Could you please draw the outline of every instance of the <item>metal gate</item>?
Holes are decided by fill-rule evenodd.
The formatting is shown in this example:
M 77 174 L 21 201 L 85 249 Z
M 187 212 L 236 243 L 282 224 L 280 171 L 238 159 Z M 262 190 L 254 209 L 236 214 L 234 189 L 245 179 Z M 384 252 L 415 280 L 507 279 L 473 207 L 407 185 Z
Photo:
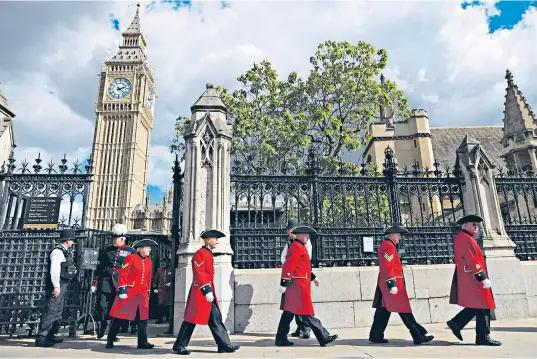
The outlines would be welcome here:
M 0 171 L 0 281 L 1 285 L 0 300 L 0 333 L 12 333 L 25 327 L 30 333 L 37 328 L 44 299 L 45 278 L 47 263 L 47 255 L 56 243 L 61 229 L 72 228 L 76 230 L 77 243 L 72 250 L 78 267 L 80 268 L 81 255 L 84 245 L 99 249 L 106 240 L 107 232 L 88 230 L 84 228 L 91 175 L 92 164 L 89 160 L 83 171 L 78 160 L 69 167 L 65 156 L 57 167 L 52 161 L 46 167 L 42 166 L 40 156 L 36 159 L 31 172 L 29 163 L 25 160 L 17 169 L 12 153 L 7 165 L 3 165 Z M 58 228 L 43 230 L 23 229 L 23 221 L 29 199 L 37 197 L 54 197 L 67 200 L 69 205 L 67 218 L 61 218 Z M 74 333 L 74 323 L 82 308 L 80 303 L 85 303 L 86 290 L 89 280 L 85 271 L 79 271 L 76 280 L 71 283 L 67 291 L 63 319 L 71 324 Z M 73 217 L 73 207 L 80 204 L 82 208 L 82 216 L 78 218 Z
M 38 157 L 30 172 L 28 161 L 23 162 L 17 169 L 12 155 L 8 164 L 0 169 L 0 256 L 0 334 L 13 334 L 18 331 L 27 331 L 30 336 L 37 330 L 44 302 L 47 256 L 57 242 L 62 228 L 74 228 L 76 235 L 76 243 L 73 248 L 73 253 L 78 272 L 76 279 L 71 282 L 67 290 L 62 323 L 69 326 L 70 335 L 74 335 L 78 318 L 86 311 L 89 300 L 91 281 L 91 271 L 81 269 L 82 255 L 84 248 L 101 250 L 111 243 L 112 232 L 85 228 L 86 212 L 92 173 L 92 163 L 90 159 L 81 171 L 81 164 L 77 161 L 69 168 L 64 157 L 56 167 L 51 161 L 45 169 L 41 165 L 42 160 Z M 68 200 L 67 218 L 61 218 L 57 229 L 43 230 L 23 229 L 23 218 L 28 200 L 36 197 L 55 197 Z M 171 255 L 171 241 L 167 235 L 143 235 L 159 242 L 159 249 L 151 254 L 155 271 L 160 264 L 160 257 Z M 82 206 L 82 214 L 80 218 L 73 217 L 74 205 Z M 137 240 L 141 236 L 134 235 L 127 238 L 127 245 Z M 94 310 L 96 300 L 92 301 L 90 312 Z

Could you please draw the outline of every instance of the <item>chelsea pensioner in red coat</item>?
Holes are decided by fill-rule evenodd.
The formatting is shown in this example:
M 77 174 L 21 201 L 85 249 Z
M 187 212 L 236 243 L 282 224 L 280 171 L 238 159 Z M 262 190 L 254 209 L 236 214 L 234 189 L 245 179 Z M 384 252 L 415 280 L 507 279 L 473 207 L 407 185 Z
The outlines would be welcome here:
M 299 315 L 302 321 L 311 328 L 320 345 L 324 346 L 334 341 L 339 336 L 330 334 L 323 326 L 320 320 L 314 316 L 314 312 L 311 294 L 311 281 L 316 280 L 311 270 L 311 260 L 305 245 L 310 239 L 310 234 L 314 234 L 318 233 L 312 228 L 307 226 L 300 226 L 293 229 L 292 233 L 297 237 L 289 246 L 285 262 L 282 268 L 280 284 L 280 293 L 285 293 L 284 308 L 277 331 L 275 343 L 278 346 L 289 346 L 294 344 L 287 339 L 290 328 L 290 324 L 295 315 Z
M 459 340 L 463 340 L 461 331 L 475 316 L 476 320 L 476 345 L 500 346 L 501 342 L 490 339 L 490 310 L 496 308 L 484 256 L 482 250 L 474 237 L 479 231 L 479 224 L 484 220 L 476 215 L 467 215 L 457 222 L 461 227 L 461 231 L 454 237 L 454 257 L 456 266 L 451 287 L 450 303 L 465 307 L 452 319 L 446 323 Z
M 215 230 L 207 230 L 200 235 L 204 242 L 204 246 L 196 251 L 192 259 L 193 280 L 188 297 L 184 319 L 175 342 L 172 349 L 176 354 L 183 355 L 189 355 L 190 351 L 186 350 L 192 334 L 196 325 L 209 325 L 214 339 L 218 347 L 218 353 L 232 353 L 239 349 L 239 346 L 231 345 L 228 333 L 223 323 L 221 314 L 215 293 L 214 278 L 215 272 L 214 268 L 213 249 L 216 248 L 218 238 L 226 236 L 221 231 Z
M 407 293 L 402 264 L 397 248 L 400 238 L 402 234 L 409 234 L 405 228 L 398 226 L 393 226 L 385 230 L 386 237 L 381 243 L 378 250 L 379 275 L 373 305 L 376 309 L 373 324 L 370 333 L 369 340 L 374 343 L 383 344 L 388 342 L 383 336 L 392 312 L 397 312 L 410 333 L 416 345 L 430 342 L 434 337 L 430 335 L 426 335 L 427 331 L 414 318 Z
M 152 246 L 158 245 L 155 241 L 148 239 L 143 239 L 132 245 L 139 251 L 126 257 L 119 275 L 118 286 L 118 295 L 113 304 L 110 314 L 111 317 L 115 318 L 108 333 L 107 342 L 107 348 L 112 348 L 118 332 L 120 323 L 117 319 L 129 320 L 130 321 L 138 320 L 138 349 L 150 349 L 154 346 L 147 342 L 147 334 L 146 329 L 149 316 L 149 294 L 151 289 L 152 271 L 152 262 L 149 256 Z

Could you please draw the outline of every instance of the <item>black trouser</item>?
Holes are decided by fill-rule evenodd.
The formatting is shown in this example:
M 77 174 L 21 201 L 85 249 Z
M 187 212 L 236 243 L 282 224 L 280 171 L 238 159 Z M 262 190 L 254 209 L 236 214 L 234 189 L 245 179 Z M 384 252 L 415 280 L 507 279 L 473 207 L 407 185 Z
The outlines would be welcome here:
M 484 340 L 488 338 L 490 334 L 490 324 L 491 314 L 490 309 L 481 309 L 465 308 L 457 314 L 452 320 L 459 328 L 461 331 L 475 316 L 476 320 L 476 340 Z
M 215 341 L 218 347 L 223 347 L 230 344 L 229 336 L 225 327 L 222 321 L 222 317 L 220 311 L 215 303 L 213 301 L 208 322 L 208 325 Z M 191 338 L 193 332 L 196 326 L 196 324 L 191 323 L 183 321 L 176 340 L 173 346 L 173 350 L 178 350 L 178 348 L 186 348 L 188 345 Z
M 300 315 L 295 315 L 295 321 L 297 325 L 297 329 L 296 331 L 297 333 L 301 333 L 310 334 L 308 333 L 312 330 L 311 329 L 306 322 L 306 321 L 303 320 Z
M 381 306 L 376 309 L 372 326 L 369 335 L 369 340 L 376 341 L 384 339 L 384 333 L 388 323 L 391 313 L 384 307 Z M 427 335 L 427 330 L 417 323 L 412 313 L 399 313 L 402 320 L 405 325 L 409 330 L 412 337 L 415 340 Z
M 304 324 L 310 327 L 319 343 L 322 343 L 327 341 L 329 337 L 329 333 L 322 325 L 321 321 L 313 315 L 295 315 L 300 317 Z M 288 340 L 287 337 L 290 330 L 290 324 L 292 321 L 295 314 L 287 311 L 283 311 L 278 327 L 276 338 L 276 342 L 284 342 Z
M 148 342 L 147 333 L 147 320 L 140 320 L 140 313 L 138 307 L 136 314 L 135 322 L 138 324 L 138 345 L 142 345 Z M 119 319 L 117 318 L 113 318 L 111 324 L 108 334 L 107 339 L 108 342 L 113 342 L 116 338 L 122 324 L 128 323 L 128 320 Z
M 100 322 L 105 322 L 109 319 L 109 314 L 117 293 L 116 288 L 112 287 L 108 293 L 107 292 L 99 291 L 99 298 L 97 302 L 96 311 L 96 316 Z
M 60 281 L 60 294 L 54 298 L 52 294 L 54 289 L 51 283 L 47 283 L 46 288 L 44 311 L 41 317 L 39 331 L 35 340 L 42 340 L 45 338 L 49 339 L 55 335 L 59 329 L 59 322 L 62 317 L 66 292 L 68 283 L 66 282 Z

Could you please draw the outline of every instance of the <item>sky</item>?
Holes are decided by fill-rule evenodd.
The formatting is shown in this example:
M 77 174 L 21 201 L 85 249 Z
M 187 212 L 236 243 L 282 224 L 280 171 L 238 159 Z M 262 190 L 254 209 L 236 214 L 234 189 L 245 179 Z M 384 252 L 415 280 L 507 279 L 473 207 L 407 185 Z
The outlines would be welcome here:
M 328 40 L 356 42 L 363 40 L 388 51 L 389 59 L 384 75 L 402 88 L 412 108 L 427 109 L 432 127 L 502 125 L 505 88 L 505 72 L 508 67 L 531 106 L 537 106 L 537 9 L 537 2 L 383 1 L 255 1 L 167 1 L 141 2 L 141 27 L 148 44 L 148 62 L 156 79 L 157 91 L 155 123 L 151 139 L 149 181 L 148 187 L 152 202 L 159 201 L 172 179 L 171 167 L 173 159 L 168 148 L 174 136 L 175 117 L 189 115 L 189 108 L 203 92 L 207 81 L 233 89 L 237 87 L 236 79 L 256 62 L 269 60 L 282 77 L 293 71 L 307 77 L 309 61 L 319 43 Z M 39 152 L 46 163 L 50 158 L 57 162 L 65 153 L 70 161 L 87 159 L 90 155 L 93 137 L 98 80 L 97 76 L 103 63 L 117 51 L 122 32 L 129 25 L 136 11 L 136 2 L 0 1 L 0 86 L 16 116 L 14 123 L 17 162 L 27 159 L 32 162 Z

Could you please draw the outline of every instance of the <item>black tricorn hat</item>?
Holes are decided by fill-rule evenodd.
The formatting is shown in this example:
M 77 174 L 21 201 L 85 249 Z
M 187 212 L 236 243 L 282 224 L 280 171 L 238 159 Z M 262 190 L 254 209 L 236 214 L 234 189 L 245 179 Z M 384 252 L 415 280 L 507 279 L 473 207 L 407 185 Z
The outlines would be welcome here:
M 314 229 L 308 226 L 297 226 L 299 227 L 295 227 L 292 231 L 292 234 L 296 234 L 294 235 L 301 234 L 317 234 L 317 231 Z
M 74 242 L 76 237 L 75 232 L 73 229 L 63 229 L 60 234 L 60 236 L 59 240 L 62 242 L 70 240 Z
M 392 234 L 397 233 L 404 234 L 408 234 L 409 232 L 407 229 L 401 226 L 391 226 L 384 231 L 384 234 Z
M 295 228 L 299 226 L 298 221 L 295 219 L 289 219 L 288 222 L 287 227 L 285 228 L 290 229 L 291 229 Z
M 220 238 L 225 237 L 225 234 L 222 232 L 218 230 L 214 229 L 208 229 L 210 230 L 203 231 L 200 235 L 200 236 L 202 239 L 209 238 Z
M 158 243 L 155 241 L 151 239 L 145 238 L 147 239 L 142 239 L 138 241 L 137 241 L 133 244 L 133 248 L 137 248 L 154 246 L 158 246 Z
M 472 214 L 468 215 L 467 215 L 459 219 L 456 223 L 460 225 L 464 224 L 465 223 L 479 223 L 483 221 L 483 217 L 482 219 L 480 216 Z

